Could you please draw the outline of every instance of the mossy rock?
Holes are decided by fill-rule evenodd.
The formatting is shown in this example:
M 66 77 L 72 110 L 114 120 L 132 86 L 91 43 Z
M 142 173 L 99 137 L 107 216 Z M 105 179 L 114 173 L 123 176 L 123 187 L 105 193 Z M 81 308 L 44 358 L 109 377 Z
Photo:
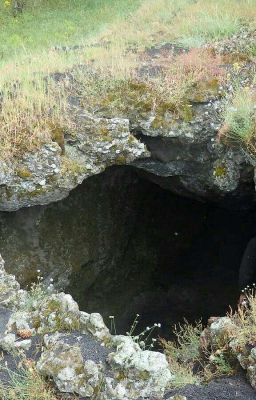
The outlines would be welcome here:
M 27 168 L 23 167 L 25 168 L 18 168 L 16 171 L 16 175 L 21 178 L 24 179 L 29 179 L 32 175 L 31 171 Z
M 217 98 L 221 96 L 220 90 L 220 86 L 218 78 L 214 78 L 206 81 L 201 81 L 194 85 L 189 92 L 188 97 L 189 102 L 200 103 L 204 103 L 208 101 L 213 98 Z
M 215 166 L 214 171 L 214 176 L 221 178 L 222 177 L 226 176 L 227 172 L 227 168 L 226 165 L 222 164 L 218 164 L 220 165 Z
M 52 141 L 57 143 L 61 149 L 63 155 L 64 153 L 65 155 L 65 147 L 64 132 L 63 128 L 62 128 L 59 126 L 51 126 L 51 135 Z

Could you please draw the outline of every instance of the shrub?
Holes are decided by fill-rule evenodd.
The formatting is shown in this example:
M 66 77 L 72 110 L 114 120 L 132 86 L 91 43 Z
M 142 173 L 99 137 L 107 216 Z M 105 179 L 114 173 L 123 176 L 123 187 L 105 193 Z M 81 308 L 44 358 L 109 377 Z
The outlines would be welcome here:
M 186 320 L 184 324 L 180 324 L 174 327 L 173 333 L 175 337 L 175 341 L 167 341 L 163 340 L 162 343 L 164 347 L 167 357 L 186 364 L 190 363 L 194 364 L 195 362 L 199 361 L 200 357 L 199 347 L 200 345 L 200 336 L 203 329 L 201 322 L 199 322 L 194 325 L 189 324 Z
M 215 346 L 210 345 L 208 348 L 203 348 L 201 344 L 201 336 L 204 329 L 200 321 L 193 326 L 186 321 L 183 325 L 179 324 L 174 330 L 175 340 L 171 341 L 161 340 L 164 350 L 164 351 L 170 363 L 170 367 L 175 376 L 173 383 L 173 387 L 179 387 L 190 383 L 195 384 L 203 383 L 224 375 L 230 375 L 234 373 L 234 368 L 233 357 L 230 353 L 228 346 L 228 341 L 224 341 Z
M 234 335 L 237 343 L 238 348 L 243 348 L 246 346 L 251 345 L 255 346 L 256 338 L 256 297 L 254 293 L 249 290 L 245 294 L 248 303 L 247 307 L 239 307 L 238 311 L 234 312 L 235 313 L 230 313 L 230 316 L 233 321 L 235 326 L 236 326 L 236 330 Z
M 161 340 L 165 353 L 169 361 L 171 369 L 175 376 L 173 383 L 173 387 L 179 387 L 184 386 L 187 384 L 198 384 L 201 380 L 199 375 L 194 375 L 194 367 L 200 360 L 200 354 L 199 350 L 200 344 L 200 336 L 203 328 L 201 322 L 199 322 L 194 325 L 190 324 L 186 321 L 184 323 L 174 327 L 174 332 L 175 340 L 171 341 Z

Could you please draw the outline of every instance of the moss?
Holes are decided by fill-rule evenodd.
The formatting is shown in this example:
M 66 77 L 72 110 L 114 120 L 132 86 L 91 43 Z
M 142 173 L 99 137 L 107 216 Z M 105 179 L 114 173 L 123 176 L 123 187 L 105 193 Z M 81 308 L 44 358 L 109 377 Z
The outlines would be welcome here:
M 247 62 L 251 59 L 250 58 L 249 54 L 244 53 L 240 52 L 233 52 L 235 53 L 230 53 L 223 55 L 223 63 L 226 64 L 242 63 Z M 253 54 L 254 53 L 250 54 L 253 55 Z
M 109 136 L 109 131 L 107 127 L 106 126 L 102 126 L 98 131 L 99 134 L 105 136 Z
M 181 108 L 180 113 L 180 114 L 182 118 L 185 122 L 190 122 L 192 120 L 193 116 L 193 110 L 191 105 L 190 104 L 186 104 Z
M 154 119 L 151 124 L 151 127 L 154 129 L 159 129 L 163 128 L 165 122 L 163 117 L 158 115 L 154 118 Z
M 148 380 L 150 376 L 150 373 L 147 371 L 140 371 L 139 375 L 139 379 L 144 380 Z
M 51 329 L 53 333 L 54 332 L 59 331 L 57 332 L 65 331 L 70 332 L 75 331 L 79 331 L 80 327 L 80 321 L 76 318 L 74 316 L 70 316 L 68 313 L 66 314 L 61 315 L 63 316 L 57 315 L 56 320 L 55 326 Z M 66 318 L 71 319 L 71 324 L 66 322 L 65 319 Z
M 130 135 L 128 139 L 128 143 L 132 144 L 133 143 L 136 141 L 135 137 L 132 135 Z
M 128 376 L 127 371 L 123 370 L 120 370 L 120 372 L 119 370 L 115 376 L 115 379 L 120 382 L 121 381 L 125 380 L 125 378 L 126 380 Z
M 227 173 L 227 169 L 225 165 L 224 164 L 221 164 L 217 165 L 214 169 L 214 176 L 219 177 L 224 177 Z
M 64 133 L 64 129 L 59 126 L 52 126 L 51 129 L 51 135 L 52 141 L 56 142 L 60 147 L 62 151 L 62 154 L 65 154 L 65 148 Z
M 23 168 L 17 169 L 16 171 L 16 175 L 23 179 L 27 179 L 31 177 L 32 175 L 31 171 L 30 171 L 26 168 L 25 167 Z
M 67 175 L 65 174 L 70 173 L 73 175 L 79 175 L 86 172 L 86 170 L 87 170 L 85 166 L 80 164 L 75 160 L 71 159 L 66 156 L 64 156 L 63 158 L 62 156 L 61 173 L 63 175 Z
M 47 189 L 46 188 L 39 185 L 37 185 L 35 189 L 32 191 L 23 190 L 18 192 L 17 196 L 19 199 L 26 198 L 33 198 L 43 194 L 47 193 Z
M 34 316 L 32 319 L 32 325 L 34 329 L 38 330 L 40 328 L 41 324 L 41 320 L 39 316 Z
M 47 177 L 47 184 L 52 185 L 57 182 L 57 176 L 55 175 L 51 175 Z
M 101 139 L 102 142 L 112 142 L 113 140 L 114 139 L 110 136 L 112 135 L 104 135 Z
M 79 330 L 80 326 L 80 322 L 74 314 L 67 312 L 61 312 L 61 305 L 59 301 L 55 299 L 50 299 L 45 306 L 40 312 L 39 316 L 36 317 L 34 323 L 34 327 L 38 329 L 43 325 L 44 326 L 40 333 L 45 334 L 45 333 L 61 331 L 67 331 L 69 332 Z M 49 326 L 47 323 L 49 318 L 52 313 L 56 313 L 56 317 L 53 325 Z
M 123 155 L 119 155 L 116 159 L 116 163 L 122 165 L 127 163 L 127 160 L 125 156 Z
M 52 312 L 55 312 L 60 310 L 60 305 L 59 301 L 58 301 L 54 299 L 50 299 L 52 300 L 48 301 L 47 306 L 44 310 L 44 312 L 43 316 L 47 318 Z
M 207 102 L 210 98 L 215 97 L 219 97 L 221 93 L 219 92 L 219 88 L 220 86 L 219 81 L 216 77 L 212 79 L 208 80 L 203 80 L 195 84 L 191 89 L 188 96 L 189 100 L 193 102 L 200 103 Z

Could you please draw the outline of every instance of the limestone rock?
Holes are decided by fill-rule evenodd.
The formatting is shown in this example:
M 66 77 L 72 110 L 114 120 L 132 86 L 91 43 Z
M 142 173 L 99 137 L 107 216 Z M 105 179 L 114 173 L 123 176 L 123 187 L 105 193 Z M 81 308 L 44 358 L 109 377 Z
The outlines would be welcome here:
M 37 364 L 37 369 L 43 376 L 47 376 L 52 378 L 61 392 L 76 393 L 86 397 L 91 397 L 94 392 L 94 387 L 89 383 L 97 384 L 96 380 L 90 379 L 91 375 L 95 377 L 95 365 L 93 365 L 92 371 L 90 374 L 90 365 L 87 364 L 85 368 L 80 348 L 77 346 L 70 346 L 60 341 L 55 344 L 55 346 L 46 350 L 42 355 Z
M 110 119 L 95 117 L 81 110 L 76 116 L 76 129 L 75 136 L 65 140 L 65 155 L 63 155 L 61 147 L 54 142 L 43 145 L 40 149 L 32 153 L 27 153 L 19 159 L 10 162 L 6 161 L 0 165 L 0 211 L 13 211 L 23 207 L 28 207 L 40 204 L 47 204 L 65 198 L 73 188 L 90 176 L 100 173 L 108 166 L 115 164 L 127 164 L 140 157 L 145 157 L 149 155 L 144 144 L 131 135 L 129 129 L 129 121 L 125 119 L 115 118 Z
M 109 330 L 106 326 L 101 315 L 98 313 L 93 313 L 89 315 L 89 317 L 86 326 L 87 331 L 89 332 L 98 339 L 102 340 L 106 340 L 111 337 L 110 336 Z
M 227 333 L 231 333 L 233 327 L 234 329 L 235 327 L 233 323 L 229 317 L 221 317 L 219 318 L 218 318 L 211 324 L 209 329 L 210 329 L 211 336 L 217 338 L 222 336 L 226 334 Z
M 13 275 L 6 274 L 4 267 L 4 261 L 1 255 L 0 256 L 0 305 L 3 306 L 11 307 L 15 307 L 15 305 L 18 300 L 18 296 L 20 288 L 20 286 Z
M 138 398 L 147 398 L 151 396 L 162 396 L 173 378 L 166 358 L 162 353 L 144 350 L 128 336 L 111 336 L 100 314 L 96 313 L 90 314 L 80 311 L 77 304 L 70 295 L 63 293 L 36 292 L 32 293 L 22 291 L 24 302 L 15 302 L 15 307 L 11 310 L 0 309 L 0 346 L 2 350 L 12 353 L 22 350 L 26 353 L 31 348 L 33 336 L 39 333 L 46 333 L 40 357 L 37 362 L 37 369 L 43 376 L 52 378 L 59 390 L 68 393 L 75 393 L 83 397 L 94 398 L 96 395 L 99 400 L 134 400 Z M 5 296 L 9 297 L 8 282 L 11 284 L 13 298 L 18 298 L 20 290 L 15 278 L 5 273 L 3 259 L 0 257 L 0 266 L 1 270 L 0 283 L 4 280 L 6 287 Z
M 141 350 L 138 344 L 135 343 L 131 337 L 123 336 L 114 336 L 112 342 L 116 348 L 116 352 L 109 355 L 109 361 L 114 370 L 124 371 L 123 372 L 129 382 L 129 390 L 132 395 L 146 397 L 151 394 L 158 396 L 163 394 L 165 389 L 170 383 L 174 377 L 171 373 L 166 357 L 162 353 L 145 350 Z

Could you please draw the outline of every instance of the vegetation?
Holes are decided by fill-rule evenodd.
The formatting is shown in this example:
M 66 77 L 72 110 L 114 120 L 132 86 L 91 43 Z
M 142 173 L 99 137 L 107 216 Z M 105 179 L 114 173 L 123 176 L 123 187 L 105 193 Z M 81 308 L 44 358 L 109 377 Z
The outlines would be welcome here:
M 21 362 L 17 371 L 13 371 L 4 366 L 4 370 L 9 374 L 9 383 L 5 384 L 1 383 L 0 388 L 0 398 L 3 400 L 31 400 L 29 399 L 38 400 L 57 400 L 57 399 L 51 386 L 47 384 L 43 377 L 40 376 L 36 370 L 34 362 L 27 360 Z
M 227 105 L 224 114 L 224 119 L 225 123 L 220 132 L 220 136 L 225 138 L 232 142 L 238 143 L 248 154 L 254 157 L 256 153 L 256 141 L 255 143 L 256 135 L 256 94 L 255 90 L 249 87 L 239 87 L 235 92 L 234 96 Z
M 175 376 L 173 383 L 173 387 L 181 387 L 187 384 L 193 384 L 206 383 L 214 378 L 226 375 L 231 375 L 234 373 L 236 364 L 234 361 L 234 357 L 230 357 L 227 351 L 227 343 L 225 340 L 205 347 L 202 344 L 203 327 L 201 323 L 196 323 L 194 326 L 186 321 L 183 325 L 175 326 L 174 331 L 175 339 L 171 341 L 162 340 L 162 344 L 166 355 L 170 363 L 171 368 Z
M 136 97 L 136 106 L 141 105 L 141 110 L 156 107 L 155 127 L 163 126 L 165 110 L 171 110 L 180 118 L 191 119 L 191 112 L 186 93 L 198 85 L 203 61 L 201 56 L 199 65 L 191 60 L 198 60 L 200 55 L 194 49 L 188 55 L 179 56 L 175 59 L 164 59 L 163 66 L 164 73 L 158 79 L 144 80 L 143 85 L 131 90 L 131 82 L 136 81 L 138 71 L 146 56 L 145 49 L 168 42 L 189 47 L 199 46 L 210 41 L 228 37 L 246 25 L 250 29 L 254 27 L 256 14 L 255 0 L 240 1 L 226 0 L 197 0 L 180 0 L 176 2 L 165 0 L 90 0 L 47 0 L 5 1 L 1 0 L 0 5 L 0 79 L 1 101 L 0 124 L 0 148 L 1 158 L 9 158 L 53 140 L 56 128 L 63 130 L 68 129 L 70 124 L 67 99 L 70 93 L 68 80 L 63 79 L 56 84 L 53 74 L 57 72 L 71 71 L 78 65 L 97 72 L 79 79 L 84 83 L 81 99 L 88 105 L 88 96 L 95 104 L 106 87 L 106 95 L 103 100 L 110 103 L 110 109 L 120 112 L 124 109 L 128 109 L 132 100 Z M 215 79 L 216 75 L 212 69 L 210 57 L 215 58 L 214 64 L 220 73 L 219 60 L 215 56 L 203 54 L 208 60 L 207 72 L 208 78 L 203 80 L 203 85 L 195 90 L 192 96 L 202 98 L 210 95 L 218 89 Z M 145 100 L 143 94 L 145 90 L 150 92 Z M 128 98 L 126 105 L 119 103 Z M 223 78 L 222 71 L 218 77 Z M 156 96 L 151 95 L 156 91 Z
M 167 357 L 170 363 L 173 372 L 175 376 L 173 383 L 173 387 L 181 387 L 187 384 L 199 384 L 202 378 L 194 373 L 194 365 L 200 363 L 200 354 L 199 350 L 200 344 L 200 336 L 203 328 L 200 322 L 192 325 L 185 321 L 185 323 L 174 327 L 173 333 L 175 336 L 175 340 L 171 341 L 162 340 L 162 344 L 164 348 Z
M 238 364 L 236 357 L 240 354 L 239 359 L 243 364 L 246 369 L 250 363 L 250 350 L 255 347 L 256 333 L 256 307 L 255 284 L 252 288 L 247 287 L 244 291 L 244 295 L 245 301 L 243 305 L 239 306 L 237 311 L 232 311 L 227 314 L 227 324 L 220 328 L 218 334 L 210 334 L 209 329 L 204 329 L 200 323 L 192 325 L 185 321 L 184 325 L 180 325 L 174 329 L 175 339 L 171 341 L 161 340 L 166 355 L 169 360 L 171 368 L 176 377 L 172 384 L 175 387 L 183 386 L 189 383 L 202 383 L 207 382 L 219 376 L 230 375 L 236 372 Z
M 36 281 L 32 283 L 28 291 L 27 290 L 27 295 L 25 298 L 26 300 L 23 306 L 23 309 L 28 312 L 36 310 L 47 300 L 52 293 L 56 293 L 55 292 L 52 282 L 47 286 L 44 281 L 43 277 L 40 275 L 40 271 L 38 269 L 38 275 Z
M 255 288 L 252 290 L 247 290 L 245 294 L 247 302 L 247 307 L 240 307 L 235 313 L 230 313 L 230 317 L 234 323 L 235 328 L 232 333 L 232 336 L 235 337 L 238 349 L 241 348 L 241 349 L 247 346 L 255 346 L 256 336 L 256 303 Z
M 225 78 L 225 72 L 221 66 L 221 57 L 211 54 L 208 50 L 192 49 L 189 52 L 158 61 L 161 65 L 161 72 L 156 77 L 148 75 L 139 76 L 132 71 L 128 71 L 127 64 L 123 64 L 127 70 L 105 69 L 100 67 L 94 72 L 77 69 L 72 73 L 76 82 L 76 92 L 81 92 L 80 98 L 83 105 L 92 110 L 98 110 L 113 116 L 129 116 L 131 120 L 142 119 L 149 113 L 154 116 L 152 123 L 152 128 L 170 127 L 170 121 L 165 119 L 166 113 L 172 112 L 176 119 L 192 120 L 191 101 L 204 101 L 218 95 L 219 89 Z

